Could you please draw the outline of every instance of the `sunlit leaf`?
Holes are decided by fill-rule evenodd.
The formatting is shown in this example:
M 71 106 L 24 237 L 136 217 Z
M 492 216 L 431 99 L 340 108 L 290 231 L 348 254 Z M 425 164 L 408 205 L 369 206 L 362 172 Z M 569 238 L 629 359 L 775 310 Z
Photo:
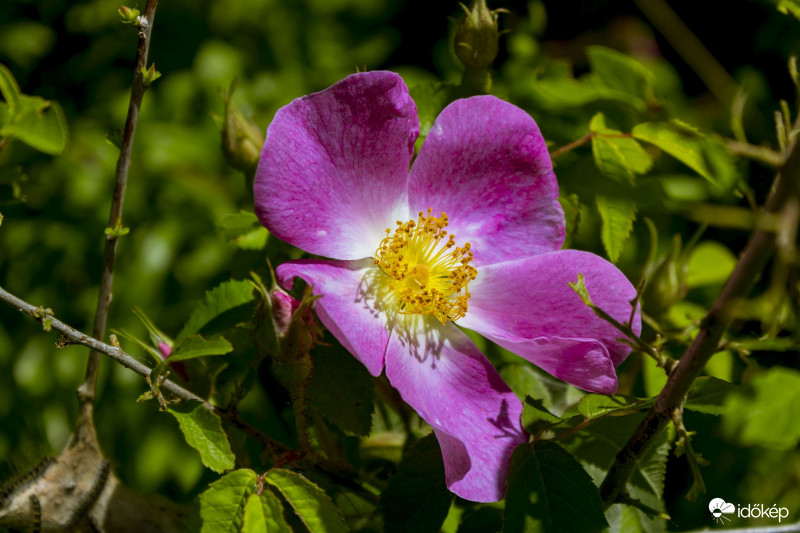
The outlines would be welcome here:
M 248 280 L 231 280 L 223 283 L 206 293 L 204 300 L 197 306 L 175 341 L 178 347 L 186 337 L 199 333 L 204 326 L 220 315 L 242 305 L 249 303 L 253 300 L 253 286 Z
M 609 178 L 626 183 L 634 183 L 635 175 L 645 173 L 650 169 L 652 162 L 648 154 L 635 139 L 626 136 L 621 132 L 606 127 L 603 113 L 597 113 L 590 122 L 590 131 L 595 134 L 592 139 L 592 150 L 595 162 L 599 170 Z
M 333 503 L 328 495 L 319 487 L 301 475 L 284 469 L 275 468 L 269 471 L 266 478 L 267 482 L 274 486 L 292 508 L 302 522 L 310 531 L 322 533 L 333 533 L 346 532 L 347 528 L 339 510 Z
M 537 400 L 527 395 L 523 404 L 523 410 L 521 418 L 522 426 L 530 433 L 535 435 L 540 432 L 551 428 L 561 422 L 561 418 L 553 414 L 546 408 L 541 400 Z
M 552 532 L 593 533 L 608 525 L 604 517 L 599 492 L 591 478 L 571 454 L 559 445 L 550 441 L 538 441 L 533 445 L 523 444 L 517 447 L 512 455 L 504 520 L 504 533 L 547 533 Z
M 652 98 L 652 85 L 654 78 L 653 74 L 639 62 L 627 55 L 607 47 L 599 46 L 590 46 L 585 49 L 593 74 L 599 78 L 605 86 L 628 94 L 646 101 Z
M 204 356 L 222 355 L 231 352 L 233 349 L 232 345 L 225 339 L 221 337 L 213 339 L 206 339 L 199 335 L 190 335 L 182 340 L 176 347 L 169 358 L 169 362 L 172 363 Z
M 286 522 L 283 516 L 283 508 L 281 503 L 277 497 L 269 490 L 263 490 L 260 496 L 252 493 L 246 503 L 243 520 L 242 533 L 292 533 L 292 529 Z
M 246 505 L 250 496 L 256 491 L 257 475 L 251 469 L 241 469 L 229 473 L 210 485 L 208 489 L 199 497 L 198 505 L 194 514 L 190 519 L 188 529 L 192 532 L 198 533 L 239 532 L 242 528 Z
M 698 244 L 693 250 L 689 259 L 687 283 L 690 288 L 725 283 L 736 264 L 736 257 L 727 247 L 715 241 L 705 241 Z
M 775 449 L 787 450 L 796 447 L 800 439 L 800 411 L 797 407 L 800 403 L 800 372 L 785 367 L 773 367 L 754 376 L 751 381 L 738 392 L 728 395 L 724 405 L 723 418 L 723 427 L 726 434 L 744 445 L 758 445 Z
M 727 149 L 702 134 L 695 128 L 679 121 L 670 122 L 650 122 L 637 125 L 633 128 L 632 133 L 635 138 L 655 145 L 693 170 L 712 184 L 718 192 L 725 192 L 735 185 L 738 176 L 733 162 Z
M 582 397 L 577 406 L 578 412 L 585 417 L 590 418 L 612 414 L 629 414 L 634 411 L 649 408 L 654 402 L 654 398 L 644 399 L 620 395 L 587 394 L 586 396 Z
M 596 200 L 602 223 L 601 230 L 601 239 L 611 261 L 616 262 L 620 255 L 625 243 L 630 236 L 636 216 L 636 207 L 633 202 L 619 198 L 597 195 Z
M 190 401 L 179 405 L 170 406 L 168 410 L 177 420 L 187 443 L 198 451 L 205 466 L 219 473 L 234 467 L 235 459 L 226 435 L 222 427 L 219 417 L 200 403 L 195 401 Z

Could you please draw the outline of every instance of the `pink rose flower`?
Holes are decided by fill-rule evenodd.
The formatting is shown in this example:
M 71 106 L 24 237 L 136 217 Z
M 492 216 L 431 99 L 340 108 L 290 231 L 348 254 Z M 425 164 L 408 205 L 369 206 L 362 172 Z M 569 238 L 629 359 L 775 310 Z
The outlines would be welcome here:
M 504 496 L 509 460 L 515 446 L 530 439 L 519 423 L 522 404 L 460 327 L 472 329 L 560 379 L 589 391 L 610 394 L 617 390 L 616 368 L 631 351 L 612 326 L 596 317 L 567 284 L 582 274 L 593 301 L 621 322 L 628 320 L 636 290 L 616 267 L 592 253 L 560 249 L 564 239 L 564 217 L 558 201 L 558 187 L 546 145 L 535 122 L 525 111 L 490 95 L 453 101 L 438 117 L 413 163 L 414 143 L 420 132 L 416 108 L 402 79 L 394 73 L 377 71 L 352 75 L 322 92 L 299 98 L 279 110 L 269 128 L 255 178 L 255 211 L 273 235 L 311 254 L 325 256 L 332 260 L 304 259 L 281 264 L 276 273 L 281 284 L 290 288 L 295 277 L 303 278 L 321 296 L 315 307 L 322 324 L 376 377 L 384 370 L 405 401 L 433 428 L 442 449 L 448 488 L 465 499 L 486 502 L 499 500 Z M 632 328 L 640 332 L 638 312 Z

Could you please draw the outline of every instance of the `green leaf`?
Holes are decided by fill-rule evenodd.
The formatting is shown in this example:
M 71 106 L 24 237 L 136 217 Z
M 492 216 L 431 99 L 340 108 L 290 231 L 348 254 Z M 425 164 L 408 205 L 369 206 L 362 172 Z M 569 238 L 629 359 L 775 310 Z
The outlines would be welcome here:
M 650 100 L 653 96 L 652 85 L 655 79 L 652 73 L 640 63 L 629 56 L 612 49 L 600 46 L 588 46 L 585 51 L 594 75 L 601 80 L 606 87 L 616 90 L 645 101 Z
M 800 1 L 796 0 L 776 0 L 776 7 L 779 12 L 789 15 L 790 14 L 799 20 L 800 20 Z
M 423 138 L 428 134 L 433 125 L 435 120 L 442 110 L 451 102 L 456 99 L 455 91 L 456 87 L 451 84 L 437 82 L 420 84 L 414 87 L 410 90 L 410 94 L 416 104 L 420 127 L 420 137 Z
M 8 104 L 4 102 L 0 102 L 0 130 L 7 124 L 11 117 L 11 112 L 10 112 Z
M 260 223 L 256 215 L 250 212 L 243 211 L 226 215 L 215 223 L 226 241 L 234 241 L 241 249 L 262 249 L 266 244 L 269 233 Z
M 547 533 L 552 532 L 593 533 L 608 525 L 604 516 L 599 491 L 581 465 L 562 447 L 550 441 L 539 441 L 533 445 L 523 444 L 517 447 L 512 455 L 504 520 L 504 533 Z
M 315 484 L 298 474 L 287 470 L 275 468 L 269 471 L 265 480 L 276 488 L 292 508 L 305 526 L 314 533 L 331 533 L 346 532 L 347 528 L 339 510 L 333 503 L 328 495 Z
M 716 241 L 705 241 L 700 243 L 692 250 L 688 265 L 688 273 L 686 282 L 690 288 L 721 284 L 726 281 L 736 265 L 736 258 L 728 248 Z
M 0 92 L 7 103 L 0 108 L 0 136 L 14 137 L 24 142 L 37 150 L 53 155 L 61 154 L 66 146 L 68 134 L 66 121 L 62 108 L 58 103 L 40 98 L 21 94 L 18 84 L 6 66 L 0 64 Z
M 445 482 L 444 468 L 441 450 L 434 435 L 430 434 L 419 441 L 409 449 L 398 466 L 397 473 L 390 478 L 386 488 L 381 495 L 380 507 L 387 533 L 411 531 L 419 533 L 435 533 L 439 531 L 448 513 L 453 496 L 447 489 Z
M 652 167 L 652 161 L 647 153 L 636 140 L 630 137 L 624 137 L 622 132 L 607 128 L 603 114 L 598 112 L 590 122 L 590 131 L 595 134 L 592 139 L 592 151 L 596 166 L 606 176 L 619 182 L 632 184 L 635 180 L 635 175 L 647 172 Z
M 773 449 L 788 450 L 797 446 L 800 441 L 800 411 L 797 407 L 800 403 L 800 372 L 785 367 L 774 367 L 756 375 L 745 387 L 735 393 L 730 394 L 724 404 L 723 421 L 723 428 L 726 434 L 744 445 L 758 445 Z
M 732 394 L 738 391 L 739 387 L 715 377 L 704 376 L 698 378 L 691 384 L 684 407 L 689 410 L 714 415 L 720 415 L 724 413 L 724 404 L 727 397 Z
M 204 326 L 220 315 L 235 308 L 251 302 L 253 298 L 253 286 L 248 280 L 230 280 L 223 283 L 206 293 L 204 299 L 194 311 L 176 339 L 176 345 L 180 345 L 186 337 L 199 333 Z
M 738 177 L 733 161 L 727 149 L 703 135 L 695 128 L 679 121 L 669 122 L 652 122 L 640 124 L 633 128 L 632 133 L 635 138 L 653 144 L 680 161 L 711 183 L 717 192 L 725 192 L 734 186 Z
M 603 101 L 611 101 L 626 106 L 630 106 L 639 111 L 646 111 L 646 103 L 643 99 L 634 97 L 627 93 L 607 86 L 599 75 L 591 74 L 575 79 L 572 75 L 570 66 L 562 62 L 552 62 L 548 66 L 548 70 L 530 86 L 531 95 L 541 107 L 556 111 L 581 107 L 593 103 Z
M 564 438 L 561 442 L 584 466 L 597 486 L 601 483 L 619 451 L 625 444 L 644 416 L 643 412 L 626 416 L 609 416 L 598 419 L 581 431 Z M 663 491 L 664 477 L 671 438 L 666 429 L 656 436 L 650 449 L 639 462 L 630 478 L 627 488 L 631 497 L 656 510 L 663 511 Z M 642 523 L 648 522 L 647 530 L 664 530 L 664 521 L 657 520 L 653 521 L 641 512 L 635 511 L 643 518 Z
M 177 420 L 188 444 L 199 452 L 203 464 L 218 473 L 231 469 L 235 466 L 235 457 L 231 449 L 226 435 L 222 428 L 220 419 L 217 415 L 196 401 L 190 401 L 176 406 L 171 406 L 168 410 Z
M 177 362 L 204 356 L 223 355 L 232 351 L 233 347 L 226 339 L 221 337 L 209 340 L 204 338 L 200 335 L 191 335 L 184 338 L 172 353 L 168 360 L 169 363 Z
M 238 533 L 242 528 L 246 505 L 250 496 L 256 491 L 257 475 L 250 469 L 241 469 L 229 473 L 210 485 L 206 491 L 200 495 L 198 505 L 189 522 L 189 531 L 200 533 L 217 533 L 221 532 Z
M 587 394 L 578 401 L 577 409 L 580 414 L 587 418 L 593 418 L 610 415 L 618 416 L 632 413 L 630 412 L 650 408 L 653 404 L 656 398 L 644 399 L 620 395 L 613 395 Z
M 647 530 L 643 529 L 642 519 L 650 521 L 634 508 L 628 505 L 616 504 L 608 508 L 605 515 L 609 523 L 608 533 L 643 533 Z
M 11 112 L 8 120 L 0 130 L 0 135 L 14 137 L 42 152 L 52 155 L 57 155 L 63 152 L 67 142 L 68 132 L 66 120 L 62 108 L 58 103 L 31 96 L 20 95 L 15 111 Z
M 8 110 L 11 115 L 16 113 L 21 93 L 20 89 L 15 79 L 9 69 L 4 65 L 0 64 L 0 91 L 8 106 Z
M 336 340 L 328 339 L 325 344 L 318 345 L 312 352 L 314 370 L 308 386 L 308 398 L 311 405 L 328 420 L 343 430 L 364 436 L 369 434 L 372 424 L 372 415 L 374 408 L 374 383 L 366 368 L 339 344 Z
M 538 400 L 526 395 L 523 405 L 523 410 L 521 418 L 522 426 L 530 433 L 535 435 L 543 431 L 551 428 L 561 422 L 561 418 L 551 413 L 544 405 L 542 400 Z
M 636 216 L 636 208 L 635 204 L 627 200 L 598 194 L 596 198 L 598 210 L 601 217 L 601 239 L 611 262 L 616 262 L 619 258 L 625 243 L 630 236 Z
M 283 508 L 279 499 L 269 490 L 264 490 L 260 496 L 257 494 L 251 494 L 245 506 L 242 533 L 292 533 L 292 529 L 286 522 L 283 516 Z

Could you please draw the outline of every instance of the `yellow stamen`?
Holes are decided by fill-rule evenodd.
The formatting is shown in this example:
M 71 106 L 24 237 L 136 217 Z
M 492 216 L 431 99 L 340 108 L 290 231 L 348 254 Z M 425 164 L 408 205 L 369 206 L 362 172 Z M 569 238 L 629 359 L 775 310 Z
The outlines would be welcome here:
M 412 220 L 406 222 L 398 221 L 393 235 L 390 229 L 386 230 L 387 235 L 380 243 L 375 253 L 375 262 L 386 275 L 383 282 L 388 305 L 401 314 L 432 314 L 444 324 L 449 320 L 456 320 L 466 315 L 469 296 L 468 285 L 477 275 L 477 270 L 469 264 L 473 258 L 470 242 L 459 248 L 455 244 L 455 237 L 444 229 L 448 224 L 448 217 L 443 211 L 440 217 L 433 217 L 430 207 L 426 213 L 420 211 L 416 222 Z

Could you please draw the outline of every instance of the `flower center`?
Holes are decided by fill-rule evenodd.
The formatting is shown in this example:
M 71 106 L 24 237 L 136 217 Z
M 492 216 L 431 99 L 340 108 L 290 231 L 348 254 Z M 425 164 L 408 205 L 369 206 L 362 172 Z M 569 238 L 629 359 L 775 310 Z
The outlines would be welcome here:
M 477 270 L 469 264 L 473 259 L 470 242 L 461 247 L 455 246 L 455 237 L 444 229 L 448 224 L 448 217 L 443 211 L 440 217 L 431 216 L 432 211 L 429 207 L 427 214 L 420 210 L 417 221 L 411 220 L 404 223 L 399 220 L 393 234 L 390 229 L 386 229 L 387 236 L 381 241 L 375 253 L 375 262 L 387 276 L 381 279 L 387 304 L 401 314 L 432 314 L 444 324 L 449 320 L 453 321 L 465 316 L 470 295 L 467 289 L 468 283 L 476 278 Z

